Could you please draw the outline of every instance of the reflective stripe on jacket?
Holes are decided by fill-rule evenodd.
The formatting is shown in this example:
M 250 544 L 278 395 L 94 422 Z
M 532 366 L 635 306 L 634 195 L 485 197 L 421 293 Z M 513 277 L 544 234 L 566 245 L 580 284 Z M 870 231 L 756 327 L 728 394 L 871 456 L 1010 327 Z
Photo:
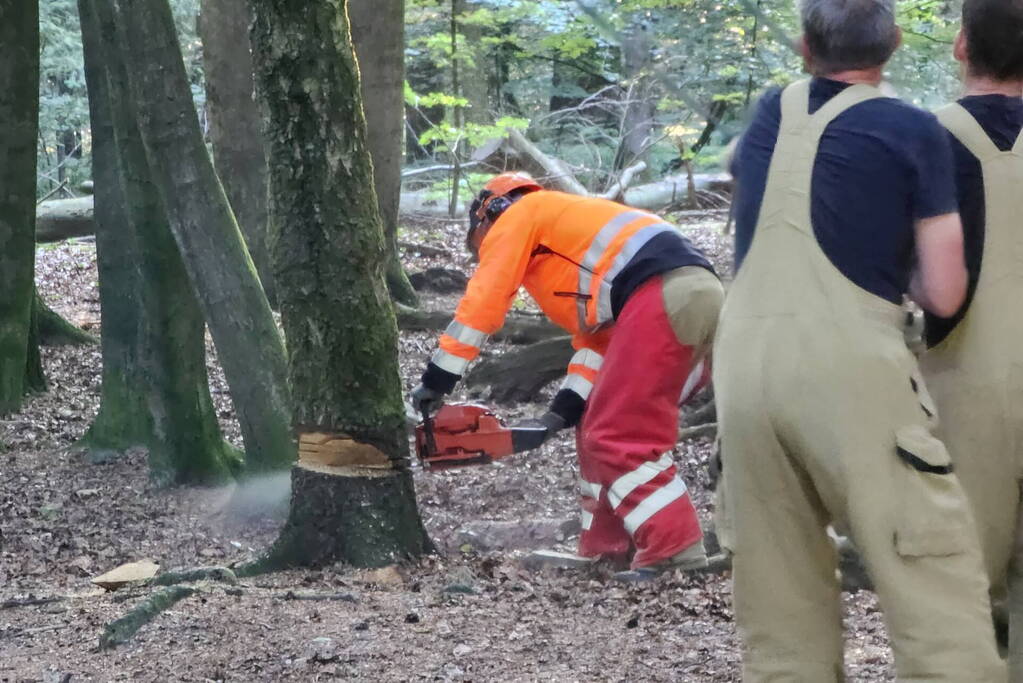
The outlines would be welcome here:
M 573 358 L 563 388 L 571 389 L 584 399 L 588 397 L 608 343 L 613 315 L 611 295 L 613 281 L 652 237 L 678 229 L 649 212 L 635 210 L 611 201 L 543 190 L 525 196 L 508 209 L 492 227 L 481 244 L 479 264 L 456 311 L 455 318 L 441 338 L 440 347 L 431 362 L 453 375 L 463 375 L 469 363 L 475 359 L 489 336 L 500 329 L 520 287 L 524 287 L 552 321 L 573 335 L 573 345 L 578 352 Z

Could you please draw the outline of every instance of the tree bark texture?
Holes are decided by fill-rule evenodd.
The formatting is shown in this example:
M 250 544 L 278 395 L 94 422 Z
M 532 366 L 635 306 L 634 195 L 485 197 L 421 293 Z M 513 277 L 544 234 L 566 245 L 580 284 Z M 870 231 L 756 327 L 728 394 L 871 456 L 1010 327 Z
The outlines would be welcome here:
M 359 64 L 363 102 L 368 132 L 367 143 L 372 157 L 375 187 L 388 251 L 386 274 L 388 287 L 395 300 L 410 306 L 417 305 L 418 298 L 407 278 L 399 257 L 397 238 L 403 157 L 405 120 L 404 111 L 404 0 L 349 0 L 348 6 L 352 36 Z
M 101 339 L 102 373 L 100 410 L 80 443 L 88 451 L 119 453 L 136 446 L 149 444 L 152 431 L 147 405 L 145 379 L 141 371 L 144 333 L 142 292 L 145 285 L 141 272 L 138 239 L 127 213 L 116 144 L 106 57 L 103 36 L 99 18 L 93 10 L 93 0 L 78 0 L 79 12 L 85 61 L 85 74 L 89 96 L 93 178 L 98 185 L 93 196 L 82 198 L 94 206 L 96 217 L 89 213 L 89 223 L 96 225 L 96 242 L 101 310 Z M 37 240 L 41 230 L 37 218 Z
M 623 35 L 622 50 L 623 70 L 629 84 L 625 94 L 627 98 L 622 124 L 622 140 L 615 162 L 615 170 L 621 170 L 639 161 L 648 161 L 648 149 L 654 122 L 654 103 L 651 91 L 651 80 L 647 72 L 651 63 L 652 50 L 650 36 L 651 28 L 644 16 L 638 14 L 632 21 L 629 30 Z
M 129 55 L 119 37 L 115 7 L 104 0 L 82 0 L 87 82 L 90 90 L 90 107 L 96 111 L 102 143 L 102 121 L 109 117 L 115 154 L 100 153 L 100 159 L 115 166 L 109 195 L 98 187 L 97 206 L 101 216 L 116 215 L 119 202 L 123 209 L 123 232 L 113 223 L 101 226 L 97 241 L 101 276 L 115 277 L 100 286 L 104 330 L 104 380 L 101 412 L 85 443 L 96 452 L 125 450 L 141 437 L 149 448 L 150 475 L 158 484 L 187 483 L 215 483 L 228 478 L 239 468 L 240 455 L 222 438 L 210 395 L 205 360 L 205 328 L 201 311 L 168 224 L 166 212 L 152 177 L 140 135 L 128 80 Z M 120 287 L 137 286 L 137 297 L 127 296 Z M 107 324 L 114 339 L 107 339 Z
M 38 130 L 39 44 L 39 13 L 37 0 L 0 0 L 0 415 L 19 410 L 24 394 L 31 388 L 28 379 L 36 380 L 43 375 L 38 360 L 38 348 L 30 349 L 35 253 L 34 228 Z
M 290 404 L 284 346 L 251 259 L 202 138 L 168 0 L 118 0 L 119 34 L 134 62 L 129 76 L 139 127 L 153 179 L 165 207 L 174 238 L 216 344 L 237 411 L 246 450 L 246 465 L 251 472 L 282 469 L 294 462 L 295 450 L 289 423 Z
M 202 40 L 210 139 L 212 143 L 214 162 L 268 299 L 276 307 L 276 294 L 267 241 L 267 159 L 260 112 L 255 100 L 253 69 L 248 30 L 252 20 L 247 0 L 203 0 L 198 25 Z
M 294 469 L 291 517 L 272 554 L 278 564 L 314 564 L 339 560 L 366 565 L 421 555 L 431 547 L 421 523 L 406 462 L 408 447 L 397 354 L 397 326 L 384 279 L 387 250 L 375 192 L 359 79 L 345 4 L 342 0 L 254 0 L 253 44 L 259 90 L 270 116 L 271 214 L 273 256 L 288 346 L 290 375 L 295 399 L 295 424 L 300 432 L 337 434 L 379 450 L 395 467 L 374 472 L 379 481 L 336 467 L 310 474 L 302 463 Z M 352 508 L 345 498 L 362 502 Z

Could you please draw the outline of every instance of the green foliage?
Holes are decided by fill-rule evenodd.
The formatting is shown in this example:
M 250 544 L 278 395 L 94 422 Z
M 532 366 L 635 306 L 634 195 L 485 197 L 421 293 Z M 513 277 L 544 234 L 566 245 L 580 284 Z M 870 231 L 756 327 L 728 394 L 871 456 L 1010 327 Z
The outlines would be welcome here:
M 63 182 L 68 192 L 59 192 L 54 196 L 69 196 L 80 182 L 91 177 L 91 138 L 89 132 L 89 113 L 78 12 L 76 0 L 44 0 L 40 5 L 40 37 L 41 47 L 39 161 L 39 178 L 36 195 L 41 198 L 57 191 Z M 201 57 L 201 45 L 195 29 L 200 0 L 171 0 L 184 58 L 197 107 L 201 111 L 205 101 Z

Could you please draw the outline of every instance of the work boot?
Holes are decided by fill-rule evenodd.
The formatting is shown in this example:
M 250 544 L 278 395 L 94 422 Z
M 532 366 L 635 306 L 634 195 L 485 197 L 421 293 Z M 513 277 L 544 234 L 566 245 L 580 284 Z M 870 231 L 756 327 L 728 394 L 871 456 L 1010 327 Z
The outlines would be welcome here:
M 687 571 L 707 568 L 708 562 L 707 555 L 702 539 L 689 547 L 664 561 L 652 565 L 619 572 L 614 575 L 615 580 L 627 583 L 643 583 L 652 581 L 666 572 L 671 572 L 679 569 Z

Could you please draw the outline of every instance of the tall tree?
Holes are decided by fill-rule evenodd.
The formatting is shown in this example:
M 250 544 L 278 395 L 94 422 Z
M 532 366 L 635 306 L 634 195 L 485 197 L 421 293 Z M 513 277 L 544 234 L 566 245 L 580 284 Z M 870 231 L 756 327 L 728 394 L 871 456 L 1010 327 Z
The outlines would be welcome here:
M 39 12 L 37 0 L 0 0 L 0 415 L 17 410 L 26 391 L 41 388 L 42 375 L 36 341 L 33 334 L 33 293 L 35 246 L 34 233 L 39 103 Z
M 163 203 L 153 182 L 130 94 L 126 56 L 119 42 L 113 5 L 103 0 L 79 0 L 90 104 L 96 189 L 97 241 L 102 319 L 103 384 L 100 412 L 82 443 L 95 454 L 117 452 L 138 444 L 149 446 L 151 477 L 159 483 L 215 483 L 231 476 L 240 466 L 240 456 L 222 437 L 210 395 L 205 359 L 205 327 L 201 311 L 170 230 Z
M 352 35 L 360 66 L 363 104 L 368 125 L 368 145 L 372 157 L 375 185 L 388 251 L 386 278 L 391 295 L 399 302 L 413 306 L 417 305 L 417 296 L 406 276 L 399 257 L 397 238 L 404 141 L 404 14 L 405 0 L 348 0 Z
M 202 0 L 198 26 L 202 42 L 209 132 L 215 165 L 270 303 L 276 307 L 276 296 L 267 243 L 267 160 L 259 110 L 255 101 L 252 60 L 248 32 L 252 17 L 246 0 Z
M 284 347 L 267 300 L 225 194 L 207 152 L 193 102 L 168 0 L 117 0 L 118 36 L 134 66 L 128 71 L 133 102 L 152 177 L 167 213 L 174 238 L 214 339 L 239 418 L 246 451 L 246 466 L 253 471 L 285 468 L 294 461 L 294 448 L 289 421 L 290 408 Z
M 300 434 L 300 461 L 293 471 L 291 517 L 268 558 L 271 565 L 317 565 L 341 561 L 362 566 L 380 565 L 423 554 L 430 546 L 418 514 L 411 476 L 406 466 L 408 446 L 398 367 L 396 322 L 383 280 L 387 251 L 373 183 L 359 79 L 346 11 L 343 0 L 254 0 L 253 46 L 259 90 L 269 114 L 271 173 L 271 225 L 274 262 L 288 342 L 289 366 L 295 402 L 294 422 Z

